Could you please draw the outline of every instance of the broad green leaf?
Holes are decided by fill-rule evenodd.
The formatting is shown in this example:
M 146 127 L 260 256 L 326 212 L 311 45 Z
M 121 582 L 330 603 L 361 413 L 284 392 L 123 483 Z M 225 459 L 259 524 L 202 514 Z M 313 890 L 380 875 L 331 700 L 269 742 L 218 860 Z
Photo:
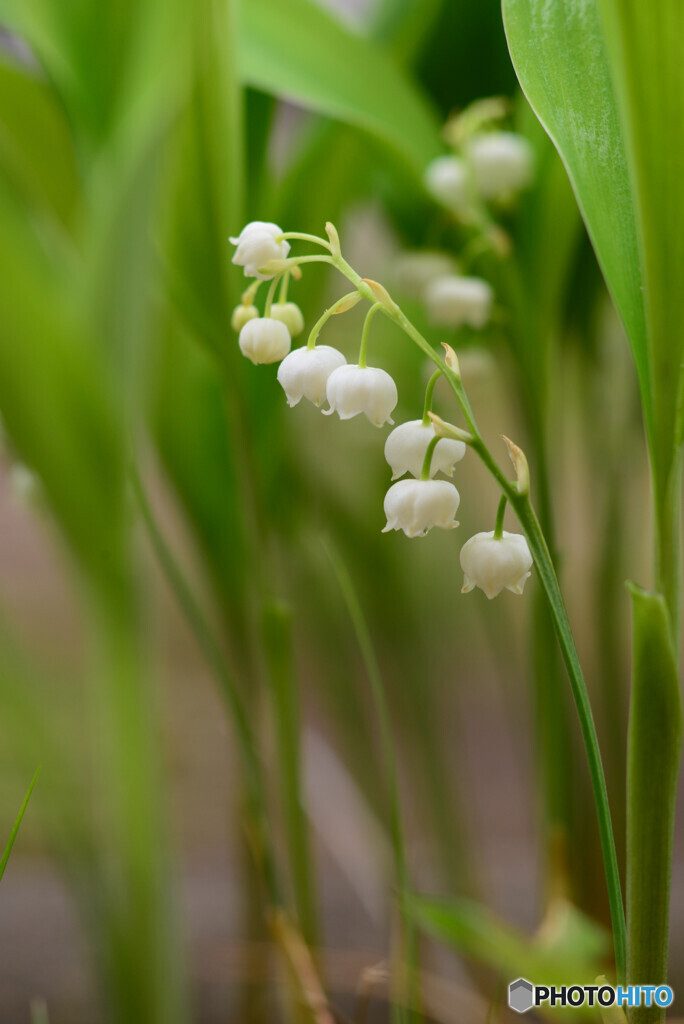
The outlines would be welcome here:
M 681 53 L 684 34 L 684 4 L 679 0 L 661 0 L 656 6 L 636 0 L 597 0 L 603 17 L 608 53 L 629 164 L 642 257 L 647 325 L 652 355 L 653 390 L 658 448 L 654 454 L 659 463 L 661 480 L 669 469 L 673 446 L 681 442 L 684 424 L 679 400 L 682 386 L 682 354 L 684 347 L 681 326 L 684 319 L 684 189 L 684 64 Z
M 682 748 L 682 705 L 677 666 L 670 635 L 668 610 L 662 597 L 631 585 L 633 621 L 633 671 L 628 744 L 627 793 L 627 871 L 626 876 L 627 944 L 627 983 L 634 984 L 647 976 L 655 986 L 667 982 L 668 934 L 671 864 L 676 798 Z M 642 1019 L 652 1021 L 661 1018 L 648 1014 Z
M 639 229 L 628 160 L 603 30 L 595 0 L 504 0 L 505 25 L 513 62 L 525 94 L 563 159 L 607 284 L 628 333 L 638 373 L 646 424 L 652 436 L 654 412 L 652 368 L 649 356 L 638 233 Z
M 247 84 L 292 100 L 329 117 L 361 127 L 385 143 L 420 177 L 428 161 L 441 152 L 438 121 L 428 103 L 413 83 L 381 49 L 345 27 L 311 0 L 242 0 L 240 8 L 240 44 L 238 52 L 241 75 Z

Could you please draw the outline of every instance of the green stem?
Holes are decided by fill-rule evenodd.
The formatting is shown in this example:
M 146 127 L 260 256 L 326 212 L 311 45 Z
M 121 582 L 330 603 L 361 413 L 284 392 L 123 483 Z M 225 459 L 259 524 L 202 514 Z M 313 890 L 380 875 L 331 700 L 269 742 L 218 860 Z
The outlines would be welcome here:
M 427 447 L 423 463 L 420 480 L 423 481 L 428 481 L 430 478 L 431 464 L 434 451 L 440 439 L 436 434 L 430 441 Z
M 0 861 L 0 879 L 2 879 L 15 841 L 30 799 L 38 779 L 42 767 L 39 765 L 34 774 L 27 791 L 13 826 L 11 832 Z
M 433 374 L 429 380 L 426 388 L 422 421 L 423 426 L 430 426 L 429 412 L 431 411 L 434 391 L 437 382 L 442 375 L 442 371 L 438 369 Z
M 281 239 L 307 241 L 325 248 L 329 251 L 331 251 L 331 246 L 328 241 L 318 236 L 311 234 L 296 232 L 285 232 L 280 237 Z
M 271 313 L 272 304 L 279 281 L 281 280 L 282 274 L 277 274 L 272 280 L 268 290 L 265 304 L 264 317 L 269 317 Z
M 501 540 L 503 536 L 503 527 L 505 512 L 508 500 L 505 493 L 501 498 L 498 506 L 493 537 L 495 540 Z
M 317 339 L 322 328 L 329 319 L 338 312 L 341 307 L 352 299 L 357 295 L 356 290 L 343 296 L 330 307 L 326 309 L 319 319 L 314 325 L 309 335 L 307 343 L 307 348 L 312 349 L 315 347 Z
M 528 495 L 519 495 L 516 486 L 505 477 L 482 439 L 460 378 L 455 375 L 423 336 L 399 308 L 382 308 L 445 375 L 456 398 L 473 439 L 471 446 L 509 500 L 527 539 L 542 586 L 547 598 L 561 652 L 568 674 L 585 746 L 596 808 L 612 923 L 617 977 L 622 982 L 625 976 L 626 931 L 621 887 L 609 803 L 597 735 L 587 689 L 556 574 L 545 539 Z M 340 271 L 361 290 L 369 288 L 342 257 L 336 257 L 333 261 Z
M 362 331 L 358 360 L 358 365 L 361 369 L 366 367 L 368 341 L 371 322 L 377 312 L 383 308 L 379 303 L 375 303 L 368 311 L 365 318 Z
M 280 290 L 278 300 L 278 304 L 284 304 L 287 300 L 288 290 L 291 277 L 291 273 L 289 271 L 285 271 L 282 276 Z

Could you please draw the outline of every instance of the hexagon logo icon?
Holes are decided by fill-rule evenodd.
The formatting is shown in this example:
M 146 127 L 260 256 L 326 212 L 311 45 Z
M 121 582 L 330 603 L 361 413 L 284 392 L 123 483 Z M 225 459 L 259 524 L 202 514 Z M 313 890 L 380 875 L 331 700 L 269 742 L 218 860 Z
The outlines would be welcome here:
M 509 984 L 508 997 L 508 1006 L 516 1012 L 521 1014 L 530 1010 L 534 1004 L 534 988 L 532 984 L 525 979 L 521 978 Z

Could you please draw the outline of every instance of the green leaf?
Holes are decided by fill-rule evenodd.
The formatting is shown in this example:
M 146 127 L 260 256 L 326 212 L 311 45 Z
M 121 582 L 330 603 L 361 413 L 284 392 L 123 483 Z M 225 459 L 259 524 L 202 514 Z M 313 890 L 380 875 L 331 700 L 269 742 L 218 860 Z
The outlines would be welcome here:
M 418 925 L 430 935 L 465 955 L 490 966 L 510 977 L 523 975 L 540 984 L 552 979 L 555 983 L 593 981 L 608 944 L 606 932 L 564 900 L 550 906 L 547 918 L 535 937 L 530 937 L 499 920 L 485 908 L 471 901 L 433 898 L 413 895 L 408 906 Z
M 650 437 L 653 432 L 654 408 L 652 369 L 648 347 L 642 271 L 638 238 L 638 213 L 632 188 L 631 175 L 603 30 L 595 0 L 558 0 L 550 5 L 546 0 L 504 0 L 505 25 L 513 62 L 525 94 L 563 159 L 607 284 L 628 333 L 638 373 L 645 420 Z
M 14 824 L 9 838 L 0 861 L 0 879 L 2 879 L 20 827 L 30 799 L 38 779 L 41 769 L 39 765 L 32 779 L 25 796 Z
M 671 641 L 668 611 L 663 598 L 631 585 L 633 620 L 633 675 L 628 742 L 626 907 L 627 911 L 627 983 L 637 984 L 646 977 L 654 986 L 667 982 L 667 964 L 671 865 L 676 798 L 682 746 L 682 703 L 676 661 Z M 654 1021 L 666 1018 L 664 1011 L 656 1017 L 652 1010 L 629 1019 Z
M 364 129 L 385 143 L 420 177 L 427 163 L 441 151 L 438 121 L 428 103 L 412 82 L 380 48 L 346 28 L 311 0 L 290 0 L 286 5 L 277 0 L 242 0 L 241 7 L 239 59 L 241 75 L 247 84 L 292 100 L 314 111 Z

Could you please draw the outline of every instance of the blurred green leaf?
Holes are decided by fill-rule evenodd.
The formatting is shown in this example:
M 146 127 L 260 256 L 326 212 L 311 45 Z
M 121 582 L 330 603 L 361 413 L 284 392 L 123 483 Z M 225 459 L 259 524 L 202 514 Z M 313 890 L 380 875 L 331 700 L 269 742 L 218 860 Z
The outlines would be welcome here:
M 633 673 L 628 742 L 627 809 L 627 862 L 626 887 L 628 938 L 627 957 L 627 984 L 638 984 L 638 978 L 650 977 L 654 986 L 667 983 L 670 882 L 675 811 L 682 747 L 682 701 L 676 660 L 671 641 L 668 610 L 662 597 L 631 585 L 634 630 L 633 651 Z M 634 1021 L 665 1019 L 665 1012 L 655 1014 L 652 1010 L 634 1014 Z
M 47 83 L 30 70 L 17 65 L 0 61 L 0 166 L 14 187 L 21 191 L 25 198 L 38 205 L 44 204 L 65 226 L 70 223 L 78 195 L 79 186 L 77 165 L 68 122 Z
M 441 151 L 437 120 L 427 101 L 412 82 L 380 48 L 345 27 L 312 0 L 288 0 L 287 5 L 277 0 L 242 0 L 240 11 L 240 45 L 238 53 L 243 80 L 254 87 L 283 96 L 327 116 L 361 127 L 386 143 L 420 178 L 426 164 Z

